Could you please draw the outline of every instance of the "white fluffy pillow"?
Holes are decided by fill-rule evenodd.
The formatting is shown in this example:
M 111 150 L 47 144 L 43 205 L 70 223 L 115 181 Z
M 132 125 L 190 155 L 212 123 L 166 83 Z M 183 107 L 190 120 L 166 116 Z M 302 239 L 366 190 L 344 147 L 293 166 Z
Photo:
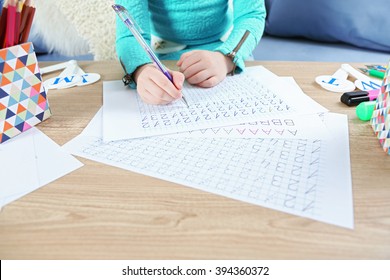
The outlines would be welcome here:
M 57 1 L 53 0 L 36 0 L 35 2 L 36 8 L 33 25 L 34 36 L 38 37 L 43 41 L 41 45 L 46 46 L 49 52 L 55 51 L 63 55 L 70 56 L 81 55 L 89 53 L 90 48 L 87 40 L 80 36 L 74 24 L 72 24 L 62 12 L 58 9 L 57 2 L 62 2 L 62 0 Z
M 54 50 L 61 54 L 69 56 L 80 55 L 92 53 L 95 60 L 110 60 L 117 59 L 115 48 L 115 13 L 111 7 L 113 1 L 105 0 L 85 0 L 81 1 L 77 0 L 36 0 L 36 14 L 34 22 L 34 28 L 42 38 L 50 50 Z

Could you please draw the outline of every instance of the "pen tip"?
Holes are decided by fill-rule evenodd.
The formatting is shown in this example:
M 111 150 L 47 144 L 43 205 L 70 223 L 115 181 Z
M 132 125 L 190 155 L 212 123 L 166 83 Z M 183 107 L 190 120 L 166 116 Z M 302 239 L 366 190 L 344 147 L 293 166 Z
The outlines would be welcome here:
M 184 97 L 185 96 L 182 96 L 182 100 L 187 107 L 188 109 L 189 107 L 189 105 L 187 101 Z

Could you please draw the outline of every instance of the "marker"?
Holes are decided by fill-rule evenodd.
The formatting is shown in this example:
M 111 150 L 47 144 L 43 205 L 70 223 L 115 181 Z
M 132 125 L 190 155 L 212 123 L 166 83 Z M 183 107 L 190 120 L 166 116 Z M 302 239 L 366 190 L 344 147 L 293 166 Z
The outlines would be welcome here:
M 382 72 L 386 72 L 386 67 L 379 65 L 364 65 L 369 69 L 374 69 Z
M 360 120 L 365 121 L 367 121 L 371 119 L 374 109 L 375 109 L 376 101 L 366 101 L 368 102 L 363 102 L 359 104 L 356 108 L 356 114 Z
M 340 101 L 348 106 L 355 106 L 363 102 L 368 101 L 376 100 L 376 99 L 381 92 L 381 89 L 374 89 L 376 90 L 365 91 L 361 91 L 347 92 L 342 95 L 340 99 Z
M 359 68 L 359 70 L 366 74 L 370 75 L 370 76 L 382 79 L 384 79 L 385 74 L 386 73 L 378 70 L 372 69 Z

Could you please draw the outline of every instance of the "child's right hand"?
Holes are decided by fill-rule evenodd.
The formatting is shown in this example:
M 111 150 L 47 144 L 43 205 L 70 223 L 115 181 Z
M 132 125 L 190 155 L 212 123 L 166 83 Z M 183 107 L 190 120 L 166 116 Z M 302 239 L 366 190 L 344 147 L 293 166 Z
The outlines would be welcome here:
M 139 67 L 136 71 L 134 75 L 135 82 L 137 83 L 137 90 L 142 100 L 147 103 L 155 105 L 160 104 L 167 104 L 182 97 L 181 89 L 182 89 L 184 81 L 184 76 L 181 72 L 168 70 L 172 76 L 174 83 L 173 83 L 158 69 L 152 64 L 146 64 Z

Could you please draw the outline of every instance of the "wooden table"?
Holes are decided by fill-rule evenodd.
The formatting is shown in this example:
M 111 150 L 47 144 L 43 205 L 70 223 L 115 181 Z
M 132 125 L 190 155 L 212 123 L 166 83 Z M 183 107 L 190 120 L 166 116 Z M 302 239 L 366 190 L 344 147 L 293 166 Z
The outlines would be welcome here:
M 333 112 L 342 113 L 349 115 L 350 144 L 355 222 L 355 230 L 350 230 L 260 207 L 105 165 L 81 158 L 85 166 L 4 207 L 0 214 L 0 259 L 6 259 L 390 259 L 390 157 L 385 155 L 369 124 L 359 121 L 355 115 L 355 108 L 350 108 L 339 102 L 340 94 L 327 92 L 314 83 L 316 75 L 333 73 L 340 67 L 340 63 L 294 62 L 253 62 L 248 64 L 261 64 L 279 76 L 293 76 L 304 92 Z M 93 85 L 49 92 L 49 101 L 54 115 L 38 127 L 53 140 L 61 145 L 78 135 L 102 105 L 102 81 Z M 85 62 L 80 64 L 85 72 L 99 72 L 103 80 L 116 80 L 122 78 L 122 70 L 117 62 Z

